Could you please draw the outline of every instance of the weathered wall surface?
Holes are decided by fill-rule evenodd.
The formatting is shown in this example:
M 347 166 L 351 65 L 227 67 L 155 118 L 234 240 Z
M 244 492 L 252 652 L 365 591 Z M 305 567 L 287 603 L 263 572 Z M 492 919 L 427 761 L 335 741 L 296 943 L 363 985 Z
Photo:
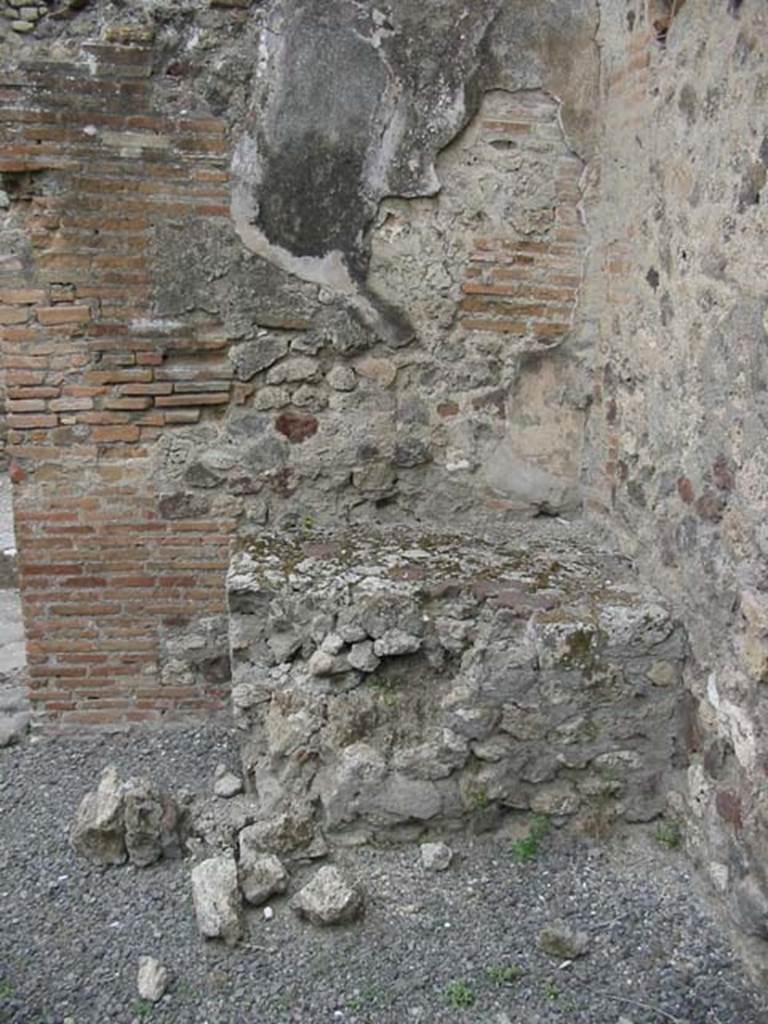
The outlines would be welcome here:
M 762 4 L 707 1 L 682 7 L 667 33 L 665 49 L 655 43 L 641 4 L 604 5 L 601 32 L 605 128 L 601 159 L 601 203 L 593 223 L 600 242 L 591 274 L 602 293 L 601 338 L 589 435 L 590 507 L 676 605 L 692 641 L 687 679 L 692 697 L 689 730 L 689 789 L 685 800 L 699 857 L 742 929 L 760 939 L 768 938 L 765 860 L 768 821 L 765 797 L 768 604 L 766 573 L 767 451 L 766 199 L 764 192 L 768 154 L 764 116 L 768 78 L 765 43 L 768 20 Z
M 58 5 L 24 29 L 5 21 L 2 42 L 7 70 L 2 82 L 4 229 L 14 245 L 2 267 L 4 351 L 22 578 L 35 708 L 49 720 L 76 726 L 172 718 L 221 705 L 227 673 L 223 625 L 224 573 L 231 534 L 405 520 L 477 522 L 577 507 L 590 338 L 579 301 L 585 252 L 581 181 L 595 144 L 596 10 L 587 0 L 546 5 L 535 21 L 523 4 L 394 4 L 386 14 L 351 3 L 272 2 Z

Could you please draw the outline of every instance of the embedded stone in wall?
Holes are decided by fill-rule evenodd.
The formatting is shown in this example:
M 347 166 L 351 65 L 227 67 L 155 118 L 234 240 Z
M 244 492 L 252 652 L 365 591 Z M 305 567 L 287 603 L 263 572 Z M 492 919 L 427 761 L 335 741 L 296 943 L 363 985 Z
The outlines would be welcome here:
M 519 548 L 510 540 L 481 541 L 463 536 L 394 531 L 385 538 L 356 532 L 311 538 L 269 536 L 243 548 L 233 559 L 228 581 L 234 715 L 241 731 L 246 785 L 264 818 L 302 807 L 317 807 L 314 825 L 331 838 L 360 841 L 391 830 L 410 835 L 443 822 L 455 827 L 490 805 L 567 816 L 607 798 L 627 820 L 646 820 L 662 810 L 664 776 L 673 754 L 679 677 L 684 653 L 683 633 L 652 591 L 633 584 L 616 561 L 574 546 L 554 528 L 544 537 L 527 536 Z M 672 685 L 656 685 L 663 665 Z

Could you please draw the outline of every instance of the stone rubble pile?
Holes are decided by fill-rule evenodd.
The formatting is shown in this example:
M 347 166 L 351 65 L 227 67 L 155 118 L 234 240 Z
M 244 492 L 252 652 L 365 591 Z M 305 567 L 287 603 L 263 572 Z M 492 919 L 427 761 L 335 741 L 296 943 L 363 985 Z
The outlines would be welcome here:
M 231 852 L 208 858 L 195 866 L 192 871 L 193 900 L 199 932 L 207 938 L 220 938 L 232 946 L 244 935 L 244 902 L 254 906 L 264 904 L 271 896 L 285 894 L 289 885 L 289 874 L 282 862 L 274 854 L 256 855 L 248 848 L 247 837 L 241 848 L 239 863 Z M 352 922 L 363 913 L 364 897 L 359 886 L 347 880 L 335 865 L 324 865 L 291 897 L 290 906 L 298 914 L 318 926 L 336 925 Z M 264 916 L 267 921 L 273 916 L 270 908 L 265 908 Z
M 213 802 L 206 794 L 194 798 L 184 792 L 177 802 L 143 777 L 121 781 L 115 765 L 104 769 L 98 787 L 81 799 L 69 839 L 76 853 L 104 866 L 126 864 L 144 868 L 163 858 L 191 854 L 196 862 L 191 870 L 192 897 L 200 935 L 235 945 L 245 933 L 244 906 L 257 907 L 288 891 L 292 876 L 281 858 L 300 867 L 329 852 L 328 845 L 315 841 L 311 819 L 303 813 L 283 814 L 254 821 L 258 809 L 253 798 L 241 797 L 239 803 L 228 794 L 216 793 L 218 783 L 230 773 L 223 765 L 216 768 Z M 363 912 L 363 893 L 356 884 L 348 882 L 335 866 L 327 865 L 296 891 L 289 905 L 301 916 L 318 926 L 351 922 Z M 151 958 L 142 958 L 139 974 L 140 995 L 153 1002 L 161 999 L 169 980 L 162 967 Z M 272 908 L 264 908 L 264 919 L 272 918 Z M 146 996 L 142 990 L 159 994 Z
M 147 867 L 164 857 L 175 858 L 181 857 L 184 828 L 183 815 L 174 799 L 143 777 L 121 782 L 116 768 L 110 765 L 103 772 L 97 789 L 85 795 L 78 808 L 70 837 L 72 846 L 77 853 L 103 865 L 117 865 L 128 862 L 138 867 Z
M 445 871 L 452 862 L 451 848 L 433 837 L 466 827 L 478 830 L 496 826 L 507 810 L 549 815 L 556 822 L 600 808 L 628 820 L 647 820 L 661 812 L 676 735 L 677 686 L 685 653 L 683 633 L 655 594 L 630 579 L 616 560 L 563 546 L 517 550 L 505 542 L 394 532 L 385 539 L 353 533 L 333 540 L 297 538 L 254 543 L 235 556 L 229 578 L 230 636 L 234 676 L 233 707 L 242 736 L 242 774 L 221 763 L 215 770 L 210 792 L 173 799 L 144 778 L 121 781 L 114 766 L 105 770 L 97 789 L 82 800 L 72 833 L 74 850 L 103 864 L 150 865 L 163 856 L 192 855 L 191 883 L 200 934 L 234 944 L 243 936 L 246 908 L 261 907 L 269 919 L 268 900 L 291 893 L 289 906 L 316 926 L 354 921 L 363 911 L 363 892 L 329 863 L 305 877 L 314 862 L 341 846 L 377 839 L 423 839 L 418 858 L 423 871 Z M 581 936 L 556 928 L 540 937 L 542 947 L 563 958 L 582 955 Z

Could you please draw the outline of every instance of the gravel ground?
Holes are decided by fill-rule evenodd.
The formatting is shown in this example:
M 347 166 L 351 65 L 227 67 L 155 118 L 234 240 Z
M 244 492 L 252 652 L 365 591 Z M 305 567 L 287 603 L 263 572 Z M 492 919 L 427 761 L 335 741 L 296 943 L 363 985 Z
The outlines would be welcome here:
M 768 1003 L 749 987 L 724 937 L 699 901 L 682 852 L 661 847 L 650 830 L 637 829 L 605 840 L 588 840 L 563 831 L 550 833 L 530 861 L 515 862 L 512 834 L 450 841 L 457 854 L 453 866 L 442 875 L 423 872 L 414 847 L 346 850 L 336 862 L 363 884 L 368 900 L 362 923 L 323 931 L 298 920 L 283 897 L 273 902 L 274 918 L 266 922 L 260 909 L 250 913 L 248 939 L 235 950 L 199 938 L 194 924 L 187 863 L 167 861 L 149 869 L 98 869 L 74 857 L 66 838 L 78 801 L 110 760 L 126 775 L 143 771 L 167 786 L 206 785 L 218 761 L 237 765 L 232 735 L 220 727 L 94 740 L 39 740 L 0 752 L 0 1020 L 5 1024 L 31 1024 L 150 1021 L 159 1024 L 260 1024 L 341 1022 L 465 1022 L 471 1024 L 647 1024 L 674 1021 L 696 1024 L 766 1024 Z M 538 930 L 557 916 L 591 935 L 589 954 L 564 966 L 536 946 Z M 138 999 L 135 977 L 141 954 L 155 955 L 172 971 L 174 983 L 155 1007 Z

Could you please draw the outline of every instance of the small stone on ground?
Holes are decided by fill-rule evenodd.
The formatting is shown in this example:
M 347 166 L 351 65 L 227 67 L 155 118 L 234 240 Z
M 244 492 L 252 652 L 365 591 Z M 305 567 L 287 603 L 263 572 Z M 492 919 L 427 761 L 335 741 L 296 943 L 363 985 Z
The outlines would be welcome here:
M 311 881 L 300 890 L 292 900 L 292 906 L 298 913 L 317 925 L 326 925 L 346 923 L 359 917 L 363 908 L 362 894 L 358 887 L 347 882 L 335 866 L 327 865 L 319 869 Z
M 445 871 L 450 865 L 453 857 L 453 853 L 450 847 L 441 841 L 436 843 L 423 843 L 420 848 L 421 862 L 425 870 L 434 871 Z
M 238 884 L 237 869 L 233 855 L 226 854 L 207 859 L 195 867 L 192 871 L 193 898 L 198 927 L 202 935 L 209 938 L 223 938 L 228 944 L 234 944 L 241 937 L 242 931 L 240 915 L 241 911 L 241 899 Z
M 140 956 L 139 961 L 137 984 L 140 997 L 154 1003 L 158 1002 L 166 992 L 170 978 L 167 968 L 152 956 Z
M 564 960 L 574 959 L 586 954 L 590 945 L 590 937 L 586 932 L 580 931 L 571 927 L 560 919 L 541 929 L 538 935 L 538 945 L 543 951 L 552 956 Z

